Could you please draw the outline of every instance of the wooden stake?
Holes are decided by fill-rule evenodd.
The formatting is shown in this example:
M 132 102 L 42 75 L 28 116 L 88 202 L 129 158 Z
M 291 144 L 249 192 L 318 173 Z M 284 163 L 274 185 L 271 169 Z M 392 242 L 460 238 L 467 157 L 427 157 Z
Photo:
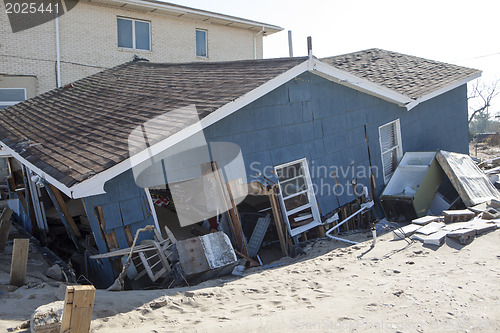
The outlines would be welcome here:
M 11 265 L 10 278 L 10 282 L 9 284 L 17 286 L 23 286 L 25 283 L 27 266 L 27 262 L 29 249 L 29 239 L 14 239 L 14 244 L 13 248 Z
M 8 208 L 5 208 L 0 216 L 0 253 L 3 253 L 8 239 L 9 231 L 11 226 L 11 222 L 10 218 L 13 212 L 13 210 L 7 207 Z
M 94 286 L 86 285 L 79 286 L 67 286 L 65 301 L 61 323 L 60 333 L 87 333 L 90 331 L 90 327 L 95 296 L 95 290 Z

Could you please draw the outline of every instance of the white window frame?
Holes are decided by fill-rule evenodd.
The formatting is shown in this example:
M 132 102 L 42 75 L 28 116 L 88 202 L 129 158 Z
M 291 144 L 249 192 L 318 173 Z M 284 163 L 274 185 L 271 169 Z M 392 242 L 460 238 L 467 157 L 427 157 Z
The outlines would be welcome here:
M 294 164 L 301 163 L 301 167 L 303 168 L 304 177 L 307 188 L 306 192 L 308 197 L 308 204 L 301 206 L 289 211 L 286 208 L 284 201 L 297 195 L 302 194 L 302 192 L 297 193 L 287 197 L 283 197 L 279 180 L 278 181 L 278 186 L 280 186 L 280 191 L 279 196 L 283 217 L 286 223 L 291 236 L 295 239 L 294 237 L 313 228 L 322 224 L 321 218 L 309 171 L 306 158 L 297 160 L 273 167 L 275 174 L 278 175 L 278 170 Z M 293 215 L 302 211 L 308 210 L 309 208 L 311 211 L 313 220 L 308 224 L 296 227 L 292 229 L 290 223 L 289 216 Z
M 132 43 L 133 47 L 131 48 L 126 47 L 118 46 L 119 49 L 128 50 L 134 50 L 147 52 L 151 52 L 152 48 L 152 34 L 151 21 L 136 19 L 134 19 L 126 17 L 117 16 L 117 45 L 118 43 L 118 19 L 127 20 L 132 21 Z M 135 22 L 141 22 L 148 23 L 149 29 L 148 37 L 149 39 L 149 49 L 140 49 L 136 48 L 136 39 Z
M 17 87 L 15 88 L 0 88 L 0 90 L 23 90 L 24 92 L 24 98 L 23 100 L 11 101 L 0 101 L 0 106 L 11 106 L 23 101 L 27 99 L 27 89 L 25 88 Z
M 201 58 L 204 59 L 208 58 L 208 30 L 204 29 L 196 28 L 195 31 L 195 54 L 197 58 Z M 199 31 L 206 33 L 205 34 L 205 45 L 206 55 L 204 56 L 200 56 L 197 54 L 198 46 L 196 39 L 196 32 Z
M 381 153 L 381 158 L 382 168 L 384 179 L 384 183 L 387 184 L 395 170 L 395 167 L 390 174 L 386 175 L 386 171 L 384 165 L 384 155 L 391 151 L 395 151 L 396 155 L 397 163 L 401 160 L 403 154 L 402 143 L 401 129 L 400 122 L 399 118 L 395 120 L 387 123 L 379 127 L 379 141 Z M 394 125 L 394 129 L 395 139 L 396 144 L 392 147 L 383 151 L 382 136 L 382 128 Z

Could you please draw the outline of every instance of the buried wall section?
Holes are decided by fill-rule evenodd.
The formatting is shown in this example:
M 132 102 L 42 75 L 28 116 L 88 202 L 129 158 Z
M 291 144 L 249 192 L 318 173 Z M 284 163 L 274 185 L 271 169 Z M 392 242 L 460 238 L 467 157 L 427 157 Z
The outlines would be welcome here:
M 152 213 L 147 193 L 144 189 L 136 185 L 131 169 L 109 181 L 103 187 L 107 193 L 83 198 L 85 208 L 99 252 L 106 253 L 114 250 L 127 248 L 131 246 L 137 230 L 148 225 L 156 225 L 155 218 Z M 90 260 L 95 271 L 99 273 L 102 286 L 106 287 L 110 285 L 121 270 L 121 263 L 119 259 L 106 259 Z M 138 237 L 138 245 L 142 240 L 153 239 L 153 232 L 141 232 Z

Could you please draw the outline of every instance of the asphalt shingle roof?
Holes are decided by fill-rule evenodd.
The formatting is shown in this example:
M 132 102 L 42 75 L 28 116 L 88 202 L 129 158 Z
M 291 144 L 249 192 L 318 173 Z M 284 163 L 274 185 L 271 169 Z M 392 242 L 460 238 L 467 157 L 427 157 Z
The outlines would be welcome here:
M 137 127 L 156 117 L 164 115 L 158 122 L 156 131 L 147 130 L 149 143 L 153 145 L 197 121 L 178 110 L 195 104 L 199 120 L 308 59 L 294 58 L 179 64 L 159 64 L 140 61 L 126 63 L 77 81 L 65 87 L 53 90 L 0 111 L 0 140 L 32 164 L 68 187 L 81 182 L 129 158 L 128 137 Z M 328 64 L 413 98 L 422 96 L 478 72 L 476 70 L 377 49 L 372 49 L 320 60 Z
M 173 115 L 168 124 L 164 124 L 163 134 L 152 137 L 147 136 L 151 145 L 191 124 L 193 117 L 184 117 L 182 112 L 171 112 L 180 108 L 195 104 L 200 119 L 306 60 L 308 58 L 284 58 L 280 59 L 202 63 L 172 64 L 159 64 L 142 61 L 126 63 L 74 82 L 70 87 L 56 89 L 10 107 L 0 110 L 0 140 L 34 165 L 69 187 L 126 160 L 129 156 L 128 137 L 135 128 L 151 119 L 169 112 Z
M 374 48 L 357 52 L 319 59 L 323 62 L 350 73 L 414 99 L 418 98 L 447 86 L 457 81 L 480 72 L 479 70 L 459 66 L 455 65 L 385 50 Z

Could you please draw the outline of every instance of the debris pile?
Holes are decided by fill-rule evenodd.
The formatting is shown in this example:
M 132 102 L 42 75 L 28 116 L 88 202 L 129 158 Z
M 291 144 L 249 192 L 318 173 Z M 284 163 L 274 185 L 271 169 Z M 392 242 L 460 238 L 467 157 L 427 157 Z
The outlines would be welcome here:
M 396 171 L 381 196 L 381 202 L 387 217 L 394 221 L 412 221 L 408 225 L 396 228 L 393 232 L 394 240 L 407 239 L 418 240 L 428 245 L 441 246 L 445 241 L 446 237 L 453 239 L 463 245 L 470 244 L 476 236 L 500 228 L 500 193 L 493 185 L 487 176 L 468 155 L 441 151 L 437 153 L 406 153 Z M 481 163 L 479 166 L 488 164 Z

